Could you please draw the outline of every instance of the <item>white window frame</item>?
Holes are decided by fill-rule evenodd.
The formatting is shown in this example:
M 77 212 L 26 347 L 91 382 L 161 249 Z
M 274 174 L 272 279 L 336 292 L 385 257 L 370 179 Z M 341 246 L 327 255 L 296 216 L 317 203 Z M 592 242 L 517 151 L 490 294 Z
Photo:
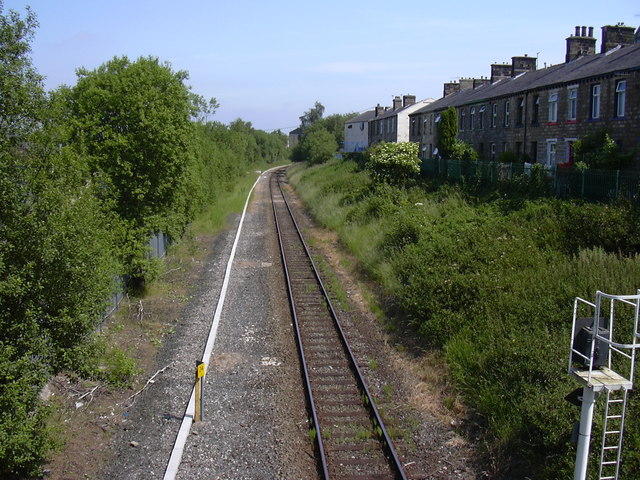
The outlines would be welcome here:
M 626 80 L 619 80 L 616 84 L 616 117 L 619 118 L 624 117 L 625 113 L 626 103 L 626 87 L 627 83 Z
M 546 151 L 546 165 L 551 166 L 555 165 L 557 161 L 557 143 L 558 143 L 556 138 L 552 139 L 547 139 L 546 142 L 547 146 Z
M 551 123 L 557 123 L 558 119 L 558 91 L 553 91 L 549 93 L 548 106 L 548 121 Z
M 466 117 L 466 111 L 463 107 L 461 110 L 460 117 L 460 122 L 459 131 L 464 131 L 465 127 Z
M 600 119 L 600 112 L 601 90 L 601 84 L 594 84 L 591 88 L 591 119 Z
M 504 127 L 508 127 L 510 123 L 510 101 L 506 99 L 504 109 Z
M 578 85 L 572 85 L 567 88 L 568 91 L 567 96 L 568 101 L 567 120 L 573 121 L 577 119 L 578 92 Z
M 496 147 L 495 143 L 491 143 L 490 146 L 490 155 L 491 161 L 494 161 L 496 158 Z
M 475 107 L 471 107 L 470 112 L 470 130 L 475 130 L 475 121 L 476 109 Z
M 484 115 L 485 109 L 486 111 L 485 105 L 482 105 L 479 110 L 479 129 L 484 129 Z
M 497 103 L 493 103 L 495 104 L 492 104 L 492 128 L 495 128 L 497 125 L 497 115 L 498 107 Z

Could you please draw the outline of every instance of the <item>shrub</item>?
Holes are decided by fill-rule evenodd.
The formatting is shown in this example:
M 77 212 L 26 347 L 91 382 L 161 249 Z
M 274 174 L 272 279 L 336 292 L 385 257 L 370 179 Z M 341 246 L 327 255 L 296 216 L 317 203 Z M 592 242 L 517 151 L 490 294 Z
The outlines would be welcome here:
M 406 185 L 409 180 L 417 177 L 420 172 L 420 161 L 418 157 L 419 145 L 411 142 L 391 143 L 382 142 L 370 148 L 369 153 L 369 161 L 367 164 L 367 169 L 371 175 L 373 180 L 378 183 L 387 183 L 393 185 Z

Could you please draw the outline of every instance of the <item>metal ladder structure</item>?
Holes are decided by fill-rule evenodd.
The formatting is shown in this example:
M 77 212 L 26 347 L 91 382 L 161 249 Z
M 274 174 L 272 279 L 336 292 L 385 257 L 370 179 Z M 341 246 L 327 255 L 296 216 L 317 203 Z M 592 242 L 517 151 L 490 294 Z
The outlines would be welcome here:
M 568 373 L 582 384 L 581 417 L 580 421 L 574 480 L 586 480 L 589 448 L 595 402 L 602 393 L 606 393 L 606 399 L 598 476 L 598 480 L 619 480 L 628 391 L 633 387 L 636 351 L 640 346 L 639 320 L 640 316 L 640 289 L 636 295 L 612 295 L 597 291 L 595 303 L 576 297 L 574 304 L 571 344 Z M 627 342 L 620 342 L 621 337 L 627 338 Z M 615 372 L 614 368 L 619 369 L 622 373 Z M 590 312 L 585 316 L 585 310 Z
M 628 390 L 614 391 L 607 391 L 603 427 L 599 471 L 598 480 L 617 480 L 619 475 L 619 471 L 621 459 L 624 428 Z

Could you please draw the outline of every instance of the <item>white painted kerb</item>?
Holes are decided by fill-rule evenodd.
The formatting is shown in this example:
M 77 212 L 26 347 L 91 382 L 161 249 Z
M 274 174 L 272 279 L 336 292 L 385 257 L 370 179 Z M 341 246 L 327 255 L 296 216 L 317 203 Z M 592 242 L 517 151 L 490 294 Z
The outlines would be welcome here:
M 216 308 L 202 359 L 201 361 L 208 365 L 214 344 L 228 286 L 232 265 L 250 198 L 255 187 L 261 178 L 262 178 L 273 168 L 263 173 L 256 179 L 247 197 L 226 269 L 219 299 Z M 195 386 L 194 386 L 171 455 L 164 476 L 164 480 L 175 480 L 186 443 L 195 414 Z

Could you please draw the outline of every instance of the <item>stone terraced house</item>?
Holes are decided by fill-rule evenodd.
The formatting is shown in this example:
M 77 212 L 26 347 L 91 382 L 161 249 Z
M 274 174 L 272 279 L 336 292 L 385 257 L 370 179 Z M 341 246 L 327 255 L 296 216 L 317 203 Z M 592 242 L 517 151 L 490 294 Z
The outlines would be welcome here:
M 409 114 L 410 132 L 409 140 L 420 144 L 421 159 L 437 157 L 437 126 L 441 113 L 449 107 L 456 108 L 458 123 L 458 139 L 470 143 L 485 160 L 496 160 L 501 152 L 513 152 L 518 158 L 551 166 L 573 164 L 573 142 L 590 133 L 606 129 L 624 152 L 634 152 L 636 168 L 640 168 L 640 46 L 633 28 L 620 25 L 602 27 L 602 44 L 600 53 L 596 53 L 596 40 L 593 36 L 593 28 L 576 27 L 575 34 L 566 39 L 567 44 L 565 63 L 537 70 L 535 57 L 513 57 L 511 64 L 491 64 L 491 79 L 462 79 L 458 82 L 445 84 L 443 97 Z

